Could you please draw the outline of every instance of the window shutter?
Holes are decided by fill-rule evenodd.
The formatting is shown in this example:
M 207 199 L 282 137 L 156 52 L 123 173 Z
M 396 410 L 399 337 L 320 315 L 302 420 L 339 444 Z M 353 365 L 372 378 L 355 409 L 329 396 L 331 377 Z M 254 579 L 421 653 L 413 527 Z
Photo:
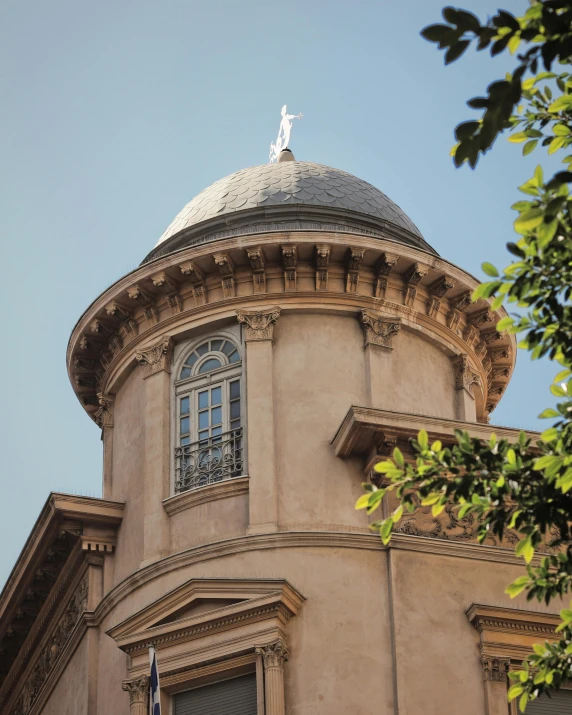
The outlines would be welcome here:
M 528 704 L 526 710 L 526 715 L 570 715 L 572 712 L 572 691 L 566 690 L 553 692 L 551 698 L 547 696 L 542 696 Z
M 256 680 L 255 674 L 250 674 L 205 686 L 181 693 L 174 696 L 174 715 L 257 715 L 257 703 Z

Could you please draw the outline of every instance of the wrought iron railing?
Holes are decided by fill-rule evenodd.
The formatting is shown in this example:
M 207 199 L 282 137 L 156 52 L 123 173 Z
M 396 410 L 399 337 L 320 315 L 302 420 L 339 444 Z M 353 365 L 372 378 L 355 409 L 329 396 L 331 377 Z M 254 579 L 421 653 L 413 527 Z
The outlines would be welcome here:
M 244 462 L 243 457 L 243 429 L 241 428 L 191 444 L 175 448 L 175 494 L 238 477 L 243 475 Z

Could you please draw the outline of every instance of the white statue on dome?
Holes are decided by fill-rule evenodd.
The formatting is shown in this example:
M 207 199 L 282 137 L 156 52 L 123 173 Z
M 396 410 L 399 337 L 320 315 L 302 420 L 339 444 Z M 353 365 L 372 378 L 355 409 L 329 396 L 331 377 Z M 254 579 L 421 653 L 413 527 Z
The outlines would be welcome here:
M 282 118 L 279 129 L 278 136 L 276 142 L 272 142 L 270 146 L 270 152 L 269 157 L 270 163 L 276 162 L 281 151 L 287 148 L 289 143 L 292 126 L 292 120 L 302 118 L 302 113 L 295 115 L 287 114 L 287 105 L 283 105 L 281 112 Z

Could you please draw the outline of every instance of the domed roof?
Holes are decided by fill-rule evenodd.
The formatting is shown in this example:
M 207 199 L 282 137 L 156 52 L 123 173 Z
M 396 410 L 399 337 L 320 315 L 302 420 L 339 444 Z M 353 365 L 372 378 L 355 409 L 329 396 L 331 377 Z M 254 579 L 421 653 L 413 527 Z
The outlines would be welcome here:
M 344 171 L 311 162 L 285 161 L 281 163 L 260 165 L 244 169 L 219 180 L 201 192 L 182 209 L 163 234 L 147 260 L 195 243 L 213 240 L 229 235 L 229 227 L 258 227 L 258 230 L 308 230 L 317 229 L 354 230 L 380 236 L 387 229 L 396 229 L 383 236 L 436 253 L 424 240 L 419 230 L 404 212 L 382 192 L 368 183 Z M 183 237 L 183 233 L 186 239 L 173 241 L 175 236 Z M 206 236 L 204 230 L 197 231 L 199 225 L 211 235 Z

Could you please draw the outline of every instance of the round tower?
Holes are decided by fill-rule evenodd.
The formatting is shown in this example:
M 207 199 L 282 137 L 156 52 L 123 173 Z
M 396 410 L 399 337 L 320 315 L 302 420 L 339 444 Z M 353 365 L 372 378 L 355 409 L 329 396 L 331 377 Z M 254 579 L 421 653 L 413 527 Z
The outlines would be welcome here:
M 339 169 L 301 160 L 286 151 L 277 163 L 244 169 L 209 186 L 182 209 L 138 268 L 114 283 L 89 306 L 72 331 L 67 354 L 69 377 L 84 410 L 103 428 L 103 500 L 125 504 L 113 551 L 105 556 L 99 599 L 94 608 L 99 638 L 95 651 L 97 713 L 145 713 L 149 643 L 156 644 L 165 714 L 220 712 L 213 703 L 244 703 L 245 715 L 395 713 L 443 713 L 427 693 L 447 690 L 452 703 L 474 687 L 475 704 L 467 703 L 463 713 L 483 713 L 482 667 L 473 649 L 478 635 L 463 612 L 471 602 L 498 602 L 516 566 L 476 556 L 497 546 L 474 544 L 474 527 L 445 513 L 436 520 L 422 508 L 402 523 L 389 549 L 368 528 L 368 516 L 353 509 L 374 463 L 421 428 L 448 441 L 460 426 L 484 437 L 489 415 L 502 395 L 515 362 L 515 338 L 495 330 L 504 310 L 493 312 L 487 302 L 470 303 L 477 279 L 439 256 L 404 212 L 376 187 Z M 449 575 L 462 572 L 461 584 L 452 594 Z M 435 643 L 429 622 L 439 622 L 440 640 Z

